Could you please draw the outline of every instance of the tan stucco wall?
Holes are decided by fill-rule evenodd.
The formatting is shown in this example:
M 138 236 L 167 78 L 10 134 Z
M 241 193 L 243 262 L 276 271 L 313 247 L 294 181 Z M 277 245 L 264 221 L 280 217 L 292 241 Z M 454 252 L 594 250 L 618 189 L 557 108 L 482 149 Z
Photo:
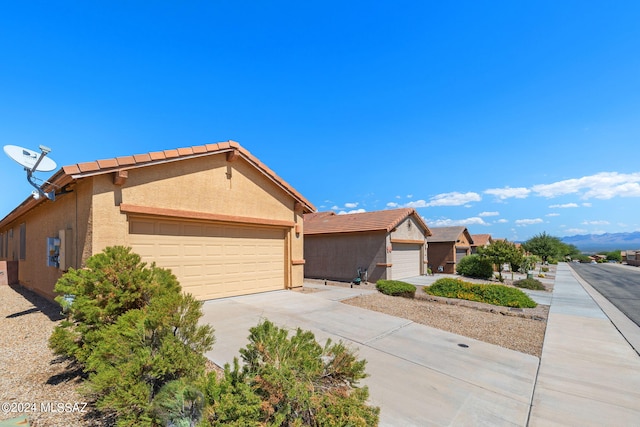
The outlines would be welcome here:
M 9 239 L 10 245 L 9 260 L 19 260 L 20 223 L 26 223 L 26 248 L 25 259 L 18 261 L 18 278 L 20 284 L 50 299 L 54 297 L 53 287 L 63 272 L 57 268 L 47 266 L 47 237 L 59 237 L 59 230 L 66 230 L 66 236 L 72 240 L 67 246 L 70 250 L 66 256 L 66 261 L 69 267 L 79 267 L 82 261 L 81 256 L 85 243 L 85 237 L 87 232 L 88 204 L 91 188 L 87 185 L 80 185 L 71 193 L 58 196 L 55 202 L 45 201 L 2 230 L 3 234 L 9 229 L 13 228 L 13 238 Z
M 426 273 L 427 256 L 428 252 L 427 247 L 428 247 L 425 232 L 426 232 L 417 222 L 413 217 L 409 216 L 396 227 L 397 228 L 390 233 L 390 242 L 397 241 L 424 241 L 421 251 L 421 256 L 424 264 L 421 267 L 421 274 Z
M 13 227 L 13 239 L 9 239 L 8 255 L 14 253 L 17 260 L 19 252 L 19 227 L 22 222 L 27 223 L 27 257 L 19 265 L 19 277 L 22 284 L 49 298 L 54 297 L 53 288 L 61 273 L 58 269 L 46 266 L 46 237 L 57 237 L 59 229 L 70 229 L 73 237 L 73 266 L 82 267 L 87 258 L 108 246 L 129 245 L 127 215 L 120 211 L 120 203 L 140 206 L 291 222 L 299 225 L 300 233 L 295 234 L 295 227 L 278 226 L 285 230 L 286 240 L 285 267 L 286 286 L 302 286 L 304 278 L 302 212 L 294 212 L 295 199 L 242 158 L 227 163 L 225 153 L 129 170 L 125 183 L 120 186 L 114 184 L 112 173 L 77 180 L 73 193 L 59 196 L 55 202 L 46 201 L 4 228 L 0 234 Z
M 94 217 L 94 252 L 98 252 L 105 247 L 117 242 L 127 243 L 126 215 L 120 214 L 120 203 L 150 207 L 163 208 L 234 216 L 302 222 L 302 217 L 293 213 L 294 200 L 274 184 L 266 180 L 261 173 L 241 159 L 228 163 L 224 155 L 211 156 L 151 166 L 130 170 L 125 184 L 121 186 L 113 185 L 113 174 L 95 176 Z M 293 239 L 294 254 L 301 253 L 301 239 Z M 228 171 L 232 177 L 227 178 Z
M 357 277 L 357 267 L 367 268 L 369 281 L 374 282 L 380 279 L 386 279 L 387 267 L 375 265 L 387 262 L 387 232 L 378 232 L 376 233 L 353 233 L 322 235 L 305 235 L 304 257 L 306 262 L 305 267 L 305 277 L 312 278 L 345 281 L 350 281 Z

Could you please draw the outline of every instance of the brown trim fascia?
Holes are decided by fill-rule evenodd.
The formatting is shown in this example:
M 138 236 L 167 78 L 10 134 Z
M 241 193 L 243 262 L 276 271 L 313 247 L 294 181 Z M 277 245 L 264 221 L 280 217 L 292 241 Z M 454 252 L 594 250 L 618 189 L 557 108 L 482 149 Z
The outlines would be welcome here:
M 392 267 L 393 264 L 391 263 L 377 263 L 376 266 L 379 267 Z
M 292 260 L 291 263 L 293 265 L 304 265 L 306 261 L 303 259 L 301 260 Z
M 414 240 L 396 239 L 392 238 L 391 240 L 390 238 L 391 243 L 405 244 L 419 244 L 423 245 L 425 242 L 425 240 Z
M 231 147 L 226 149 L 222 149 L 214 152 L 200 153 L 167 158 L 160 160 L 152 160 L 142 163 L 137 163 L 128 165 L 124 165 L 111 168 L 99 169 L 101 170 L 82 173 L 84 172 L 75 173 L 70 176 L 74 179 L 78 179 L 101 175 L 121 170 L 123 171 L 127 171 L 139 168 L 154 166 L 175 162 L 183 160 L 204 157 L 219 154 L 226 153 L 233 150 Z
M 206 221 L 232 223 L 247 225 L 266 226 L 288 228 L 292 228 L 296 225 L 293 221 L 277 220 L 272 219 L 247 217 L 209 213 L 205 212 L 191 211 L 162 208 L 125 204 L 121 204 L 120 209 L 121 213 L 130 214 L 146 215 L 160 217 L 166 217 L 178 219 L 184 219 Z

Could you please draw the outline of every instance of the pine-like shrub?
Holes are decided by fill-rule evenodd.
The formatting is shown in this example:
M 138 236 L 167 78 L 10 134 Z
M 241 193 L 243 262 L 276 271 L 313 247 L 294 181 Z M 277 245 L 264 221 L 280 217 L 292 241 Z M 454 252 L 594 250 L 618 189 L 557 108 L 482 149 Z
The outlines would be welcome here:
M 210 425 L 254 426 L 258 425 L 281 426 L 373 426 L 378 424 L 379 408 L 367 406 L 368 389 L 357 387 L 357 383 L 366 376 L 364 370 L 366 361 L 357 359 L 342 343 L 333 344 L 329 339 L 324 347 L 319 344 L 311 332 L 299 329 L 290 337 L 287 330 L 279 328 L 267 320 L 250 329 L 249 343 L 246 348 L 240 350 L 244 365 L 241 369 L 236 359 L 233 369 L 226 365 L 224 378 L 218 381 L 210 376 L 206 394 L 210 405 L 207 417 Z
M 532 308 L 538 305 L 528 297 L 525 293 L 520 290 L 502 285 L 492 285 L 476 284 L 463 281 L 459 279 L 443 278 L 434 282 L 431 286 L 423 288 L 425 292 L 432 295 L 481 302 L 500 306 L 522 308 Z
M 386 280 L 382 279 L 377 281 L 376 288 L 382 293 L 387 295 L 404 297 L 413 298 L 415 295 L 416 288 L 415 286 L 405 282 L 393 280 Z
M 204 353 L 212 348 L 213 342 L 212 328 L 207 325 L 197 325 L 201 314 L 201 303 L 188 294 L 178 292 L 152 298 L 148 307 L 129 311 L 118 318 L 116 323 L 100 330 L 97 342 L 87 360 L 85 370 L 90 373 L 85 389 L 85 394 L 95 400 L 97 409 L 116 414 L 119 426 L 152 426 L 159 407 L 169 411 L 170 407 L 156 402 L 157 394 L 170 382 L 181 380 L 194 383 L 204 375 L 205 361 Z M 181 418 L 183 413 L 168 413 L 170 417 Z
M 78 361 L 88 378 L 82 389 L 85 395 L 96 402 L 97 409 L 115 415 L 118 426 L 195 425 L 201 417 L 204 406 L 204 396 L 197 387 L 204 376 L 206 358 L 203 353 L 211 349 L 214 341 L 212 327 L 198 324 L 203 304 L 188 294 L 183 294 L 176 278 L 170 271 L 142 263 L 139 256 L 124 247 L 112 247 L 88 259 L 86 269 L 68 271 L 56 284 L 56 291 L 74 297 L 71 305 L 64 296 L 57 297 L 57 302 L 67 305 L 68 319 L 56 327 L 49 341 L 50 347 L 57 353 Z
M 493 265 L 490 259 L 476 254 L 472 254 L 464 257 L 457 263 L 456 268 L 457 273 L 463 276 L 481 279 L 490 279 L 493 275 Z
M 66 356 L 83 364 L 91 353 L 96 342 L 100 329 L 115 323 L 119 317 L 130 310 L 143 308 L 148 305 L 152 297 L 163 294 L 180 292 L 180 286 L 175 276 L 168 270 L 141 262 L 139 255 L 132 253 L 130 248 L 118 246 L 105 248 L 103 252 L 88 258 L 84 269 L 71 269 L 60 278 L 54 288 L 59 295 L 55 300 L 68 312 L 68 319 L 56 327 L 48 343 L 56 354 Z M 73 300 L 71 304 L 66 296 L 72 296 Z

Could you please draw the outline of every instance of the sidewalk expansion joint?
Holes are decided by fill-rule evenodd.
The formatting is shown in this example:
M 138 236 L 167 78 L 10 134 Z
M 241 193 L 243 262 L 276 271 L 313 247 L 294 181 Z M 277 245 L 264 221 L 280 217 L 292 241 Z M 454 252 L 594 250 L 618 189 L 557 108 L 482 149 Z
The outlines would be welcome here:
M 390 335 L 404 328 L 405 327 L 414 323 L 413 321 L 407 321 L 409 322 L 403 324 L 396 328 L 388 330 L 383 333 L 364 342 L 361 344 L 367 345 L 380 339 Z

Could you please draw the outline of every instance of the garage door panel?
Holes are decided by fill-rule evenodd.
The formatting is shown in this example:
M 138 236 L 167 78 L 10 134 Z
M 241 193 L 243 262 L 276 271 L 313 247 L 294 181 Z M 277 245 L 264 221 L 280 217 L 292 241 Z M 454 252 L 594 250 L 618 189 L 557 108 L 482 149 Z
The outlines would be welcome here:
M 199 299 L 208 299 L 280 289 L 285 287 L 285 260 L 284 230 L 280 229 L 242 228 L 166 220 L 155 220 L 130 218 L 130 245 L 147 262 L 155 261 L 158 266 L 169 268 L 178 278 L 184 291 L 192 294 Z
M 409 277 L 419 276 L 421 273 L 421 249 L 422 245 L 412 244 L 400 244 L 394 243 L 392 246 L 392 279 L 396 280 Z

